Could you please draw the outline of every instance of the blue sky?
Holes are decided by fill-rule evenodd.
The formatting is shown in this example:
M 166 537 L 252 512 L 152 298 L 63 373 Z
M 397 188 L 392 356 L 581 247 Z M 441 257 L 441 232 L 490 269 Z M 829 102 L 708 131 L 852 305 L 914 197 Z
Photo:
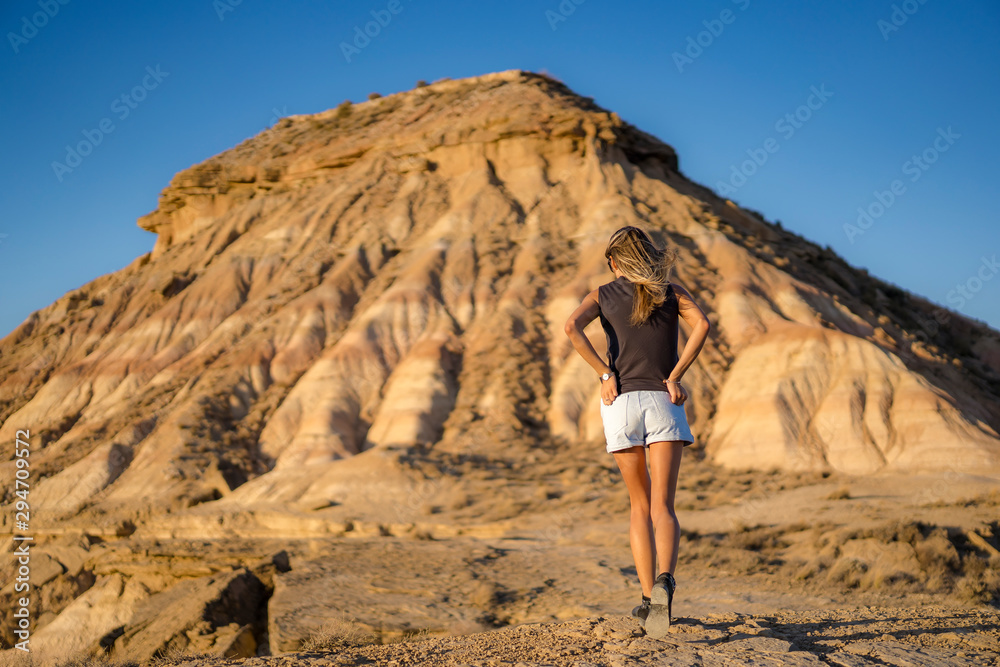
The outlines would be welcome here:
M 931 300 L 1000 328 L 1000 236 L 994 199 L 1000 155 L 1000 5 L 990 0 L 951 3 L 935 0 L 782 3 L 755 0 L 667 3 L 591 0 L 478 3 L 416 0 L 278 3 L 261 0 L 183 0 L 167 3 L 7 0 L 0 9 L 1 155 L 0 188 L 0 337 L 13 329 L 29 314 L 98 276 L 121 268 L 152 248 L 155 236 L 136 227 L 136 219 L 156 208 L 159 193 L 175 173 L 240 143 L 285 115 L 320 112 L 341 102 L 410 89 L 418 79 L 458 78 L 514 68 L 549 72 L 580 93 L 676 148 L 684 174 L 843 256 L 848 262 Z M 386 24 L 348 60 L 342 49 L 374 16 Z M 94 143 L 87 156 L 68 157 L 66 146 Z M 859 207 L 870 215 L 858 226 Z

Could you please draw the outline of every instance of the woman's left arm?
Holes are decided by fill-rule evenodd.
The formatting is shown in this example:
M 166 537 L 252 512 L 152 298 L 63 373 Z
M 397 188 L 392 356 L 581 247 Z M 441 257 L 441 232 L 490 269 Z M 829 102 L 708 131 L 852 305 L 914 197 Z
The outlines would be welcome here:
M 598 290 L 594 290 L 586 295 L 581 305 L 577 307 L 569 317 L 564 326 L 564 331 L 577 351 L 584 359 L 599 375 L 611 372 L 611 368 L 602 360 L 583 331 L 589 323 L 598 317 L 600 310 L 598 299 Z

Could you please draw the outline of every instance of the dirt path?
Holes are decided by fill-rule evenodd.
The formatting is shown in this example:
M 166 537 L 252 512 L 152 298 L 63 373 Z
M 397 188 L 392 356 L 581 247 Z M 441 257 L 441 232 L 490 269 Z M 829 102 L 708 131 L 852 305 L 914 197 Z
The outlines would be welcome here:
M 677 620 L 671 634 L 661 641 L 646 637 L 634 619 L 620 616 L 605 616 L 559 623 L 527 624 L 471 635 L 360 647 L 342 646 L 343 637 L 331 637 L 326 648 L 244 660 L 196 659 L 176 663 L 192 667 L 316 665 L 385 665 L 389 667 L 463 665 L 486 667 L 505 665 L 565 665 L 577 667 L 635 665 L 837 665 L 845 667 L 868 665 L 916 666 L 947 665 L 974 667 L 1000 665 L 1000 615 L 992 611 L 935 607 L 913 608 L 869 608 L 854 610 L 837 610 L 754 615 L 727 614 Z

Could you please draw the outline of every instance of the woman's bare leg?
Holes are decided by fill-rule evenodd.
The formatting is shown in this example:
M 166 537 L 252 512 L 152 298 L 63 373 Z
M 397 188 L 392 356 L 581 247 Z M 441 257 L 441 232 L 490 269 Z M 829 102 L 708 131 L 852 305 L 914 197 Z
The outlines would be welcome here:
M 655 553 L 654 548 L 653 524 L 650 519 L 650 480 L 647 470 L 644 446 L 635 446 L 613 453 L 627 487 L 630 500 L 630 527 L 629 532 L 631 548 L 643 595 L 650 597 L 655 576 L 653 569 Z
M 655 535 L 655 550 L 657 557 L 657 574 L 664 572 L 674 573 L 677 561 L 680 535 L 680 526 L 674 510 L 674 503 L 683 449 L 684 441 L 665 441 L 649 443 L 651 483 L 649 512 Z

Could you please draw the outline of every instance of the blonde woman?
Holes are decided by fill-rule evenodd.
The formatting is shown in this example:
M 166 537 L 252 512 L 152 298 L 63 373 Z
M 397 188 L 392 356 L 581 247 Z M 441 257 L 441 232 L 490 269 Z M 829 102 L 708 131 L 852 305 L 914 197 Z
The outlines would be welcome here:
M 609 268 L 617 278 L 590 292 L 566 322 L 565 329 L 575 348 L 600 377 L 601 413 L 608 452 L 614 455 L 630 497 L 630 544 L 642 592 L 642 603 L 632 611 L 651 637 L 662 636 L 669 629 L 680 528 L 673 506 L 683 448 L 693 442 L 683 406 L 688 396 L 681 379 L 700 352 L 710 330 L 709 321 L 686 289 L 668 280 L 676 254 L 659 249 L 642 229 L 627 225 L 612 234 L 605 252 Z M 607 337 L 607 363 L 600 358 L 582 330 L 598 316 Z M 692 328 L 682 353 L 678 355 L 678 317 Z

